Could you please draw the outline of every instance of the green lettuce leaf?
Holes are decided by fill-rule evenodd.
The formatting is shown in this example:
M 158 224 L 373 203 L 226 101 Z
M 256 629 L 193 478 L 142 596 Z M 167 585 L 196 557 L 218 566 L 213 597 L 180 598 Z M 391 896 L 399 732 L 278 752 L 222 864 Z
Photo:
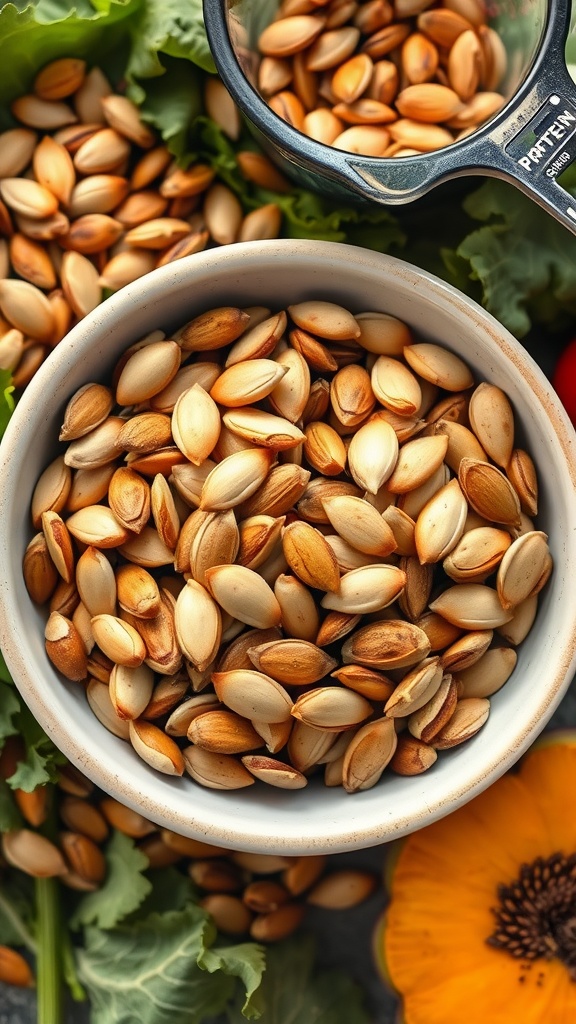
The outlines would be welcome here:
M 104 929 L 112 928 L 139 907 L 152 889 L 152 883 L 142 874 L 149 866 L 148 859 L 136 846 L 133 840 L 119 832 L 115 831 L 108 843 L 105 852 L 107 867 L 106 879 L 100 888 L 82 898 L 70 920 L 70 926 L 74 928 L 94 924 Z
M 3 874 L 2 885 L 0 889 L 0 943 L 11 946 L 23 946 L 34 952 L 35 911 L 34 902 L 34 880 L 20 871 L 10 870 Z
M 319 970 L 315 962 L 315 943 L 310 936 L 299 936 L 267 948 L 267 966 L 258 995 L 265 1006 L 259 1024 L 369 1024 L 369 1017 L 363 1007 L 361 990 L 347 975 L 341 972 Z M 241 1004 L 238 998 L 233 1008 L 228 1010 L 229 1024 L 241 1024 Z
M 55 746 L 39 725 L 26 705 L 18 697 L 20 705 L 19 711 L 14 720 L 17 726 L 17 731 L 23 738 L 26 750 L 26 755 L 23 761 L 19 762 L 15 773 L 7 780 L 9 785 L 14 789 L 19 788 L 27 792 L 33 791 L 37 786 L 57 781 L 59 766 L 66 764 L 66 758 Z
M 18 733 L 18 724 L 17 717 L 21 709 L 20 701 L 15 688 L 7 683 L 2 681 L 0 684 L 0 749 L 2 749 L 5 739 L 10 736 Z
M 127 29 L 123 22 L 133 17 L 140 8 L 141 0 L 74 0 L 72 6 L 68 0 L 39 0 L 36 4 L 16 5 L 11 3 L 5 4 L 0 11 L 0 65 L 2 72 L 0 79 L 0 127 L 4 128 L 13 124 L 9 109 L 10 102 L 16 97 L 29 91 L 34 76 L 43 65 L 56 58 L 69 55 L 85 58 L 93 62 L 99 60 L 106 66 L 106 54 L 112 51 L 122 36 L 126 36 Z
M 134 43 L 127 69 L 127 77 L 142 78 L 155 77 L 164 74 L 164 67 L 159 58 L 159 53 L 193 62 L 206 71 L 215 72 L 215 66 L 208 45 L 202 13 L 202 0 L 146 0 L 136 21 L 133 32 Z
M 246 1018 L 251 1020 L 260 1019 L 263 1007 L 260 989 L 263 975 L 266 969 L 266 954 L 263 948 L 253 943 L 245 943 L 232 947 L 222 947 L 206 949 L 198 959 L 198 965 L 204 970 L 210 973 L 221 972 L 225 975 L 240 978 L 244 985 L 245 995 L 242 1005 L 242 1015 Z
M 576 315 L 576 237 L 517 189 L 504 182 L 489 180 L 464 200 L 464 208 L 468 215 L 484 225 L 465 237 L 456 250 L 456 259 L 467 262 L 469 280 L 480 282 L 483 305 L 517 337 L 522 337 L 529 331 L 533 317 L 554 326 L 562 315 Z
M 2 437 L 14 409 L 14 402 L 13 393 L 14 389 L 10 372 L 6 370 L 0 370 L 0 438 Z
M 13 793 L 4 779 L 0 779 L 0 833 L 8 832 L 15 829 L 21 828 L 23 824 L 23 819 L 15 803 Z
M 152 915 L 145 920 L 106 931 L 90 927 L 85 930 L 85 946 L 77 952 L 80 976 L 89 994 L 92 1008 L 91 1024 L 201 1024 L 206 1018 L 222 1012 L 234 997 L 237 983 L 232 975 L 245 974 L 246 952 L 235 957 L 230 952 L 225 960 L 231 975 L 218 971 L 215 975 L 199 968 L 198 963 L 215 940 L 216 931 L 207 913 L 197 906 L 189 906 L 181 910 Z M 258 968 L 252 956 L 254 972 Z

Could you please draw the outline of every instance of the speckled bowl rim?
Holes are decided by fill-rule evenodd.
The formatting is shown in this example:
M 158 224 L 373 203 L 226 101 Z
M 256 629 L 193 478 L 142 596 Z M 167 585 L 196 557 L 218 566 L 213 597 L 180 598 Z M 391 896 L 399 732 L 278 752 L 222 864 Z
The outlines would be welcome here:
M 290 854 L 343 851 L 376 845 L 402 836 L 437 820 L 474 797 L 502 775 L 534 741 L 563 697 L 576 666 L 576 606 L 571 613 L 571 629 L 563 628 L 552 676 L 538 693 L 534 691 L 532 710 L 522 730 L 507 737 L 507 745 L 498 747 L 491 759 L 465 778 L 456 778 L 438 794 L 431 791 L 419 814 L 397 814 L 392 821 L 385 813 L 360 828 L 347 824 L 346 801 L 357 797 L 344 797 L 340 813 L 325 819 L 319 815 L 317 833 L 298 836 L 292 828 L 269 830 L 243 827 L 241 813 L 235 822 L 218 813 L 217 793 L 214 814 L 198 818 L 192 811 L 186 821 L 165 802 L 142 790 L 142 780 L 119 777 L 112 757 L 101 758 L 96 736 L 79 737 L 62 698 L 54 705 L 48 702 L 48 686 L 34 676 L 33 667 L 25 656 L 26 632 L 14 618 L 10 594 L 10 540 L 6 528 L 18 494 L 4 485 L 0 492 L 0 646 L 20 692 L 40 724 L 65 755 L 107 793 L 144 814 L 157 824 L 224 847 Z M 167 288 L 189 287 L 194 277 L 209 273 L 232 274 L 250 260 L 279 262 L 301 258 L 352 263 L 356 269 L 376 270 L 389 280 L 426 292 L 425 302 L 443 306 L 449 303 L 466 319 L 469 327 L 481 326 L 523 377 L 540 402 L 543 412 L 542 427 L 552 432 L 572 488 L 574 521 L 576 527 L 576 436 L 561 405 L 538 366 L 513 337 L 489 313 L 445 282 L 399 259 L 356 247 L 337 243 L 302 240 L 281 240 L 233 245 L 192 256 L 158 270 L 121 290 L 92 312 L 60 343 L 26 388 L 0 446 L 0 471 L 3 480 L 17 469 L 23 446 L 28 449 L 35 437 L 34 413 L 53 392 L 55 378 L 61 379 L 85 347 L 104 335 L 109 326 L 143 301 L 153 307 Z M 562 568 L 575 577 L 576 559 Z

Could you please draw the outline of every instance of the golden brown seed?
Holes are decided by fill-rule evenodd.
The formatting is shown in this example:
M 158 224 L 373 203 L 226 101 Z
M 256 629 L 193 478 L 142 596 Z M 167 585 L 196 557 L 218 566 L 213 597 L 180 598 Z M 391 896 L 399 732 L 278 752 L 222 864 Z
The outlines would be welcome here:
M 219 754 L 237 754 L 256 749 L 262 746 L 262 740 L 249 721 L 233 712 L 232 711 L 211 711 L 198 716 L 191 723 L 188 732 L 188 739 L 194 744 L 207 751 Z
M 309 586 L 327 591 L 338 591 L 340 583 L 340 575 L 336 559 L 331 549 L 320 532 L 308 524 L 301 522 L 294 522 L 284 529 L 282 542 L 284 553 L 289 565 L 302 582 Z
M 434 764 L 438 756 L 434 748 L 420 740 L 406 733 L 402 733 L 398 737 L 397 749 L 389 764 L 390 768 L 398 774 L 408 776 L 417 775 L 427 770 Z
M 33 168 L 36 179 L 40 184 L 51 192 L 64 206 L 68 205 L 76 180 L 76 175 L 72 159 L 66 148 L 49 136 L 45 136 L 35 150 L 33 160 Z
M 66 678 L 76 681 L 84 680 L 88 674 L 86 652 L 81 637 L 73 623 L 59 612 L 53 611 L 46 624 L 45 631 L 45 644 L 47 654 L 53 664 Z
M 26 829 L 19 829 L 2 834 L 2 852 L 5 859 L 10 865 L 34 877 L 42 878 L 53 877 L 64 874 L 67 869 L 62 855 L 55 844 L 39 833 Z
M 324 20 L 320 18 L 302 15 L 298 16 L 286 17 L 267 26 L 259 36 L 258 45 L 260 52 L 268 56 L 283 58 L 290 56 L 308 47 L 321 32 L 324 25 Z
M 366 899 L 375 891 L 377 880 L 373 874 L 356 870 L 347 869 L 332 872 L 319 881 L 307 895 L 307 902 L 315 906 L 338 910 L 348 909 L 359 904 Z
M 135 721 L 129 721 L 129 737 L 133 747 L 140 757 L 154 769 L 164 774 L 182 776 L 185 767 L 183 756 L 175 741 L 165 734 L 162 730 L 148 722 L 139 719 Z

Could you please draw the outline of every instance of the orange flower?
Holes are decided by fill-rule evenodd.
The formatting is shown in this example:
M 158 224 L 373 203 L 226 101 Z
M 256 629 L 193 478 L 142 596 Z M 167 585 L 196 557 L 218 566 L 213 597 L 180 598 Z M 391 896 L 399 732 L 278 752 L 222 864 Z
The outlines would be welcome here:
M 402 846 L 392 872 L 390 904 L 376 934 L 376 957 L 383 974 L 403 998 L 404 1024 L 573 1024 L 576 1020 L 576 731 L 545 738 L 526 757 L 517 773 L 506 775 L 478 798 L 446 818 L 410 836 Z

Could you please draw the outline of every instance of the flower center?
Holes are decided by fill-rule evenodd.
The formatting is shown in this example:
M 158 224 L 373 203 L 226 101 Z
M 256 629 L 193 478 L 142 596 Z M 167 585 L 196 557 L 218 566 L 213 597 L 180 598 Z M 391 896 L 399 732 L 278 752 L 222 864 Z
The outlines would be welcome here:
M 496 930 L 487 940 L 489 945 L 507 952 L 515 958 L 530 961 L 542 958 L 549 960 L 557 958 L 566 966 L 572 980 L 576 982 L 576 853 L 568 857 L 557 853 L 547 859 L 538 858 L 531 863 L 522 865 L 518 878 L 509 886 L 500 885 L 498 889 L 499 905 L 493 909 L 496 919 Z

